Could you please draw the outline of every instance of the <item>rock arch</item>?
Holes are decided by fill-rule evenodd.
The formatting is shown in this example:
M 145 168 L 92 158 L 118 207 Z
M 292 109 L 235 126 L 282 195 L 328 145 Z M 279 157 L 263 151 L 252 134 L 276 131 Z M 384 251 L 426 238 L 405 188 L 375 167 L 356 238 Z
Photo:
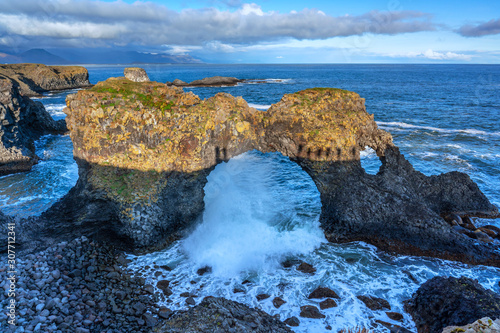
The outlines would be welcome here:
M 453 212 L 464 215 L 497 216 L 499 210 L 490 203 L 468 176 L 457 172 L 428 177 L 416 171 L 393 144 L 391 135 L 377 127 L 372 115 L 366 112 L 363 99 L 357 93 L 331 88 L 317 88 L 286 95 L 266 112 L 250 108 L 244 100 L 222 93 L 203 101 L 193 94 L 156 82 L 135 82 L 122 78 L 111 78 L 90 89 L 68 96 L 66 112 L 80 177 L 74 189 L 44 214 L 43 218 L 59 228 L 80 228 L 87 234 L 119 241 L 133 249 L 152 249 L 160 247 L 191 225 L 203 210 L 203 189 L 208 175 L 219 162 L 253 149 L 263 152 L 279 152 L 299 164 L 312 178 L 320 192 L 322 204 L 321 224 L 329 241 L 342 242 L 360 240 L 374 244 L 383 249 L 403 253 L 428 255 L 474 263 L 500 264 L 491 244 L 474 245 L 474 241 L 453 230 L 439 215 Z M 361 166 L 359 153 L 367 146 L 373 148 L 383 163 L 378 175 L 367 175 Z

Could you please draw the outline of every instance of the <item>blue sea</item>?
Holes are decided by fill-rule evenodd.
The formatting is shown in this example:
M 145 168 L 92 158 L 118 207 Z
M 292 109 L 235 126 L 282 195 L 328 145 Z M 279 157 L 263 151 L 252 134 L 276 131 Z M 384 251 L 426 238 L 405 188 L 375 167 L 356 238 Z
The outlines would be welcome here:
M 173 310 L 187 308 L 180 294 L 187 291 L 198 295 L 197 302 L 207 295 L 222 296 L 260 308 L 273 315 L 278 313 L 282 320 L 299 314 L 302 305 L 319 303 L 307 299 L 308 294 L 318 286 L 328 286 L 341 296 L 338 307 L 322 311 L 326 319 L 300 319 L 301 323 L 295 332 L 322 332 L 330 325 L 334 330 L 358 326 L 384 331 L 373 323 L 377 319 L 415 329 L 410 316 L 403 311 L 402 301 L 409 298 L 419 285 L 410 279 L 408 271 L 421 283 L 436 275 L 466 276 L 478 279 L 482 285 L 499 292 L 500 270 L 481 266 L 475 267 L 436 259 L 388 255 L 365 243 L 330 244 L 325 241 L 318 222 L 321 205 L 318 192 L 312 180 L 298 166 L 279 154 L 263 154 L 254 150 L 217 166 L 210 175 L 206 188 L 205 209 L 199 225 L 192 233 L 163 251 L 143 256 L 131 256 L 130 267 L 154 285 L 157 279 L 170 279 L 174 294 L 162 303 Z M 197 65 L 143 65 L 151 80 L 162 82 L 178 79 L 188 82 L 210 76 L 229 76 L 250 80 L 235 87 L 205 88 L 184 88 L 206 99 L 221 91 L 242 97 L 253 107 L 264 111 L 279 100 L 284 94 L 315 87 L 336 87 L 356 92 L 366 99 L 366 111 L 373 114 L 379 126 L 392 134 L 396 144 L 417 170 L 429 176 L 456 170 L 469 174 L 494 205 L 500 206 L 500 66 L 494 65 Z M 0 177 L 0 209 L 7 214 L 22 216 L 38 215 L 65 194 L 76 183 L 78 171 L 72 156 L 72 144 L 69 136 L 45 136 L 37 142 L 37 154 L 43 159 L 31 172 Z M 393 310 L 404 314 L 404 322 L 391 321 L 384 312 L 368 310 L 355 295 L 373 295 L 387 299 Z M 39 99 L 56 119 L 64 118 L 65 95 L 76 91 L 51 93 Z M 123 75 L 124 66 L 88 65 L 91 83 L 96 83 L 110 77 Z M 279 263 L 287 258 L 298 258 L 316 266 L 316 275 L 306 275 L 291 268 L 283 268 Z M 374 152 L 368 149 L 362 152 L 362 163 L 367 172 L 376 173 L 380 164 Z M 154 276 L 153 263 L 170 266 L 173 270 L 160 277 Z M 272 304 L 275 295 L 288 302 L 277 310 Z M 198 276 L 196 270 L 207 265 L 212 266 L 212 273 Z M 491 224 L 500 226 L 499 220 L 476 220 L 477 225 Z M 271 294 L 271 298 L 258 302 L 255 296 L 264 293 Z M 233 288 L 242 288 L 245 293 L 234 293 Z

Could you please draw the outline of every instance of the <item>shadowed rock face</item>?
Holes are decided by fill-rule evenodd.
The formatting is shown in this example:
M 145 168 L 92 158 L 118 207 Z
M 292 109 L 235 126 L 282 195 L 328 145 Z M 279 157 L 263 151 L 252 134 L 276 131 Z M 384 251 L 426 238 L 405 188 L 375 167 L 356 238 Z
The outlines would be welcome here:
M 138 83 L 122 78 L 113 78 L 98 84 L 91 89 L 68 96 L 66 113 L 80 175 L 77 185 L 68 195 L 43 215 L 46 220 L 64 222 L 53 226 L 64 232 L 64 223 L 72 227 L 79 226 L 87 233 L 120 239 L 133 248 L 159 248 L 169 238 L 190 227 L 203 210 L 203 189 L 208 175 L 218 163 L 253 149 L 265 152 L 279 152 L 299 164 L 313 179 L 321 195 L 322 207 L 321 224 L 329 241 L 341 242 L 363 240 L 385 249 L 401 253 L 423 254 L 475 263 L 500 264 L 491 244 L 474 245 L 475 241 L 454 231 L 439 215 L 452 212 L 473 216 L 494 216 L 499 213 L 467 175 L 459 173 L 428 177 L 416 171 L 393 144 L 391 135 L 377 127 L 372 115 L 365 112 L 364 101 L 357 93 L 331 88 L 317 88 L 286 95 L 266 112 L 250 108 L 244 99 L 221 93 L 202 101 L 196 95 L 156 82 Z M 374 148 L 383 164 L 377 176 L 366 174 L 360 163 L 360 153 L 366 146 Z
M 0 65 L 0 74 L 10 79 L 18 88 L 21 94 L 25 96 L 38 96 L 46 91 L 69 89 L 86 87 L 90 86 L 88 71 L 84 67 L 78 66 L 48 66 L 40 64 L 11 64 L 9 65 Z
M 18 172 L 29 171 L 36 162 L 37 164 L 38 158 L 35 154 L 35 142 L 40 136 L 48 134 L 60 134 L 66 131 L 65 121 L 61 120 L 56 122 L 45 109 L 43 105 L 39 102 L 35 102 L 28 98 L 20 94 L 14 82 L 8 78 L 0 75 L 0 175 Z

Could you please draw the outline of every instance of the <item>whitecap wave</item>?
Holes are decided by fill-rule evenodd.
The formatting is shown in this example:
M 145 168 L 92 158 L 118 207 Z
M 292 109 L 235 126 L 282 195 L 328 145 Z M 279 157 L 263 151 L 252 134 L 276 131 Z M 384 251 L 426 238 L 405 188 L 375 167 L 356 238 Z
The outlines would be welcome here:
M 266 110 L 270 108 L 272 106 L 270 105 L 265 105 L 252 103 L 248 103 L 249 106 L 256 109 L 261 110 Z
M 392 129 L 390 130 L 397 129 L 417 129 L 424 130 L 433 131 L 441 133 L 455 133 L 468 134 L 474 136 L 500 136 L 500 132 L 489 132 L 481 130 L 473 129 L 446 129 L 428 126 L 423 126 L 410 124 L 402 122 L 387 122 L 377 121 L 377 124 L 381 127 Z

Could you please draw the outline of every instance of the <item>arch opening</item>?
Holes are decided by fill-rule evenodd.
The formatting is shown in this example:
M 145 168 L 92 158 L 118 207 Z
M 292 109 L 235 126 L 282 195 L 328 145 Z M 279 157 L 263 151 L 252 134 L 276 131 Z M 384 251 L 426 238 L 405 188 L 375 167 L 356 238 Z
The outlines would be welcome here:
M 183 248 L 198 267 L 211 266 L 214 274 L 233 276 L 240 272 L 275 268 L 285 257 L 309 253 L 326 241 L 319 223 L 319 217 L 321 213 L 321 203 L 319 191 L 310 176 L 295 163 L 279 153 L 263 153 L 253 150 L 232 158 L 227 162 L 220 162 L 207 178 L 208 182 L 205 186 L 205 209 L 200 223 L 188 237 L 183 240 Z
M 364 150 L 360 152 L 360 160 L 362 168 L 364 169 L 367 174 L 375 175 L 379 172 L 380 168 L 382 165 L 382 163 L 380 159 L 377 155 L 375 150 L 367 146 Z

